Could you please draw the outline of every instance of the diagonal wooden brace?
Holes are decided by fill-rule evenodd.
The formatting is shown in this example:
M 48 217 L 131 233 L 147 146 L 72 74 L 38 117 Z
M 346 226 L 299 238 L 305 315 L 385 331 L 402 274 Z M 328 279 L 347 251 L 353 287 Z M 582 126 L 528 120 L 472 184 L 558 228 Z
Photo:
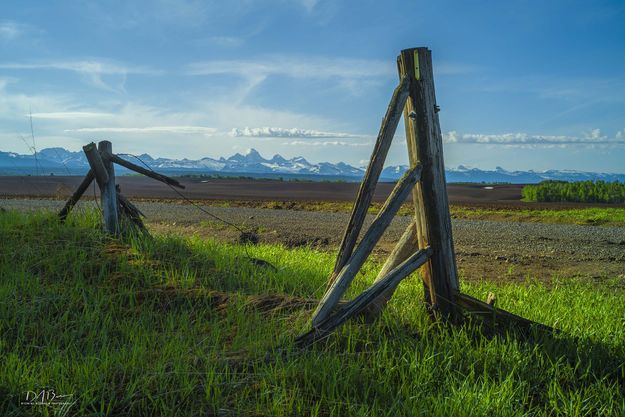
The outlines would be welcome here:
M 343 306 L 337 311 L 320 322 L 310 331 L 300 336 L 296 340 L 296 345 L 303 347 L 311 344 L 318 340 L 327 336 L 336 328 L 352 317 L 360 313 L 371 303 L 390 288 L 396 287 L 400 282 L 411 274 L 424 264 L 432 254 L 432 250 L 428 247 L 415 253 L 362 293 L 351 301 Z
M 372 156 L 359 190 L 358 195 L 340 246 L 333 272 L 328 282 L 328 286 L 332 285 L 337 275 L 345 265 L 351 255 L 365 219 L 380 175 L 389 149 L 409 94 L 409 80 L 405 77 L 400 80 L 399 86 L 395 89 L 380 129 Z
M 93 181 L 95 177 L 94 173 L 92 169 L 90 169 L 81 183 L 73 194 L 68 200 L 64 206 L 58 214 L 60 221 L 63 222 L 65 221 L 69 213 L 87 189 Z
M 186 187 L 181 184 L 176 180 L 170 177 L 160 174 L 137 165 L 126 160 L 121 158 L 117 155 L 106 152 L 105 151 L 102 155 L 103 158 L 129 169 L 147 176 L 156 180 L 167 184 L 173 186 L 183 189 Z
M 391 222 L 412 189 L 419 179 L 421 174 L 421 166 L 419 165 L 407 171 L 394 188 L 382 209 L 369 228 L 361 241 L 343 268 L 338 275 L 335 281 L 322 299 L 312 319 L 313 326 L 315 326 L 329 316 L 332 311 L 337 305 L 341 297 L 347 289 L 373 249 Z

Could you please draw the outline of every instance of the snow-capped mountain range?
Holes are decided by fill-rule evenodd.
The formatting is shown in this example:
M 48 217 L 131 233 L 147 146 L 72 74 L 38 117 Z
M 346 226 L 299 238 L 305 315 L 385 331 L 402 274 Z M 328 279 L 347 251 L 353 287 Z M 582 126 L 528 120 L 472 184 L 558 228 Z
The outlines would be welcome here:
M 141 161 L 155 170 L 178 175 L 187 173 L 194 174 L 243 175 L 261 177 L 306 177 L 314 180 L 333 179 L 341 179 L 349 181 L 357 181 L 364 175 L 365 167 L 355 167 L 342 162 L 336 163 L 323 162 L 314 164 L 301 157 L 287 159 L 277 154 L 270 159 L 266 159 L 254 148 L 243 154 L 237 153 L 227 158 L 222 157 L 218 159 L 206 157 L 196 160 L 186 159 L 154 158 L 147 154 L 138 155 Z M 72 152 L 62 148 L 47 148 L 38 152 L 36 156 L 0 151 L 0 175 L 76 175 L 85 173 L 88 169 L 88 164 L 83 151 Z M 447 182 L 479 182 L 536 183 L 547 179 L 571 181 L 590 180 L 618 181 L 625 182 L 625 174 L 596 173 L 564 170 L 532 171 L 508 171 L 499 167 L 494 170 L 484 170 L 462 166 L 452 169 L 447 169 L 446 174 Z M 404 165 L 385 167 L 380 178 L 387 181 L 399 179 L 408 167 Z M 121 156 L 137 163 L 136 157 L 121 154 Z M 128 171 L 119 167 L 120 174 Z

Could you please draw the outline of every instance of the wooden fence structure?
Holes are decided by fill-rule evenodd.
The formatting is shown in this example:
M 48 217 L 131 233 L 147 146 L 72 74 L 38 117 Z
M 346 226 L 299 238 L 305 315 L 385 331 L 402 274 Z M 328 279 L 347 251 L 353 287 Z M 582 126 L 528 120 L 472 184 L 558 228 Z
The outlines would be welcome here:
M 90 169 L 81 183 L 58 214 L 61 221 L 65 220 L 72 209 L 95 179 L 99 188 L 104 228 L 109 235 L 118 235 L 124 232 L 124 223 L 119 220 L 126 218 L 130 223 L 145 231 L 141 219 L 142 213 L 123 195 L 115 180 L 115 174 L 114 163 L 172 186 L 184 189 L 185 187 L 176 180 L 132 163 L 120 157 L 112 152 L 112 143 L 108 141 L 100 141 L 97 146 L 92 142 L 82 147 L 89 164 Z
M 533 325 L 543 326 L 495 307 L 493 299 L 486 303 L 460 292 L 456 264 L 444 169 L 442 139 L 438 115 L 440 108 L 436 103 L 431 52 L 428 48 L 403 49 L 397 59 L 399 84 L 394 91 L 380 129 L 374 149 L 355 202 L 326 291 L 313 315 L 311 330 L 297 338 L 297 344 L 305 346 L 327 336 L 337 327 L 354 316 L 365 313 L 372 319 L 380 313 L 400 282 L 420 268 L 426 303 L 433 318 L 440 318 L 455 323 L 461 322 L 466 312 L 489 319 L 515 323 L 526 328 Z M 411 192 L 414 209 L 414 221 L 409 225 L 384 264 L 373 284 L 350 302 L 340 300 L 408 196 Z M 380 211 L 362 238 L 358 240 L 393 137 L 402 114 L 404 118 L 410 167 L 404 176 L 399 180 Z

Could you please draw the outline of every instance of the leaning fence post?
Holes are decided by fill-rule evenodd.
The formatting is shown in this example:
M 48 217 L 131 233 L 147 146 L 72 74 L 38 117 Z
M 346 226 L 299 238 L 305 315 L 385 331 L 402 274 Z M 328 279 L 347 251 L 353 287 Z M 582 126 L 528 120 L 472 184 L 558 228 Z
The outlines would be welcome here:
M 108 175 L 108 181 L 104 184 L 101 185 L 101 203 L 105 229 L 107 233 L 114 235 L 118 234 L 120 230 L 119 228 L 117 204 L 117 194 L 115 184 L 115 175 L 113 162 L 107 158 L 103 158 L 103 163 Z M 112 144 L 108 141 L 101 141 L 98 145 L 99 154 L 112 154 Z

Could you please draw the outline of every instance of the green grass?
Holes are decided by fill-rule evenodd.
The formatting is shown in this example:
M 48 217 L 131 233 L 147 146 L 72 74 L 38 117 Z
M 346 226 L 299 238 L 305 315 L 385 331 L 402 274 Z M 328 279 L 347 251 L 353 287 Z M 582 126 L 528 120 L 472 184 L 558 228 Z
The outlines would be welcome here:
M 588 225 L 609 226 L 625 227 L 625 208 L 590 208 L 549 210 L 543 209 L 516 209 L 512 210 L 504 209 L 487 209 L 455 206 L 451 206 L 451 215 L 456 218 L 495 220 L 527 222 Z
M 501 307 L 564 330 L 559 336 L 536 335 L 529 341 L 511 334 L 487 338 L 473 325 L 450 328 L 431 323 L 422 305 L 422 287 L 415 276 L 403 283 L 379 322 L 371 325 L 348 323 L 324 343 L 302 351 L 293 349 L 293 338 L 307 328 L 311 307 L 298 307 L 299 300 L 319 297 L 334 260 L 332 254 L 264 245 L 248 248 L 251 255 L 273 262 L 279 271 L 251 266 L 241 246 L 174 236 L 157 236 L 153 239 L 131 239 L 125 243 L 102 236 L 94 213 L 71 217 L 67 225 L 59 225 L 51 214 L 27 215 L 6 211 L 0 214 L 0 415 L 153 416 L 347 416 L 419 416 L 519 416 L 523 415 L 620 416 L 625 415 L 625 281 L 621 276 L 600 285 L 582 280 L 553 280 L 548 286 L 530 279 L 524 284 L 463 283 L 463 290 L 483 299 L 488 291 L 496 291 Z M 73 394 L 73 406 L 20 406 L 26 392 L 52 387 L 57 394 Z M 352 295 L 374 278 L 378 265 L 368 263 Z M 266 309 L 267 294 L 293 301 L 291 308 Z

